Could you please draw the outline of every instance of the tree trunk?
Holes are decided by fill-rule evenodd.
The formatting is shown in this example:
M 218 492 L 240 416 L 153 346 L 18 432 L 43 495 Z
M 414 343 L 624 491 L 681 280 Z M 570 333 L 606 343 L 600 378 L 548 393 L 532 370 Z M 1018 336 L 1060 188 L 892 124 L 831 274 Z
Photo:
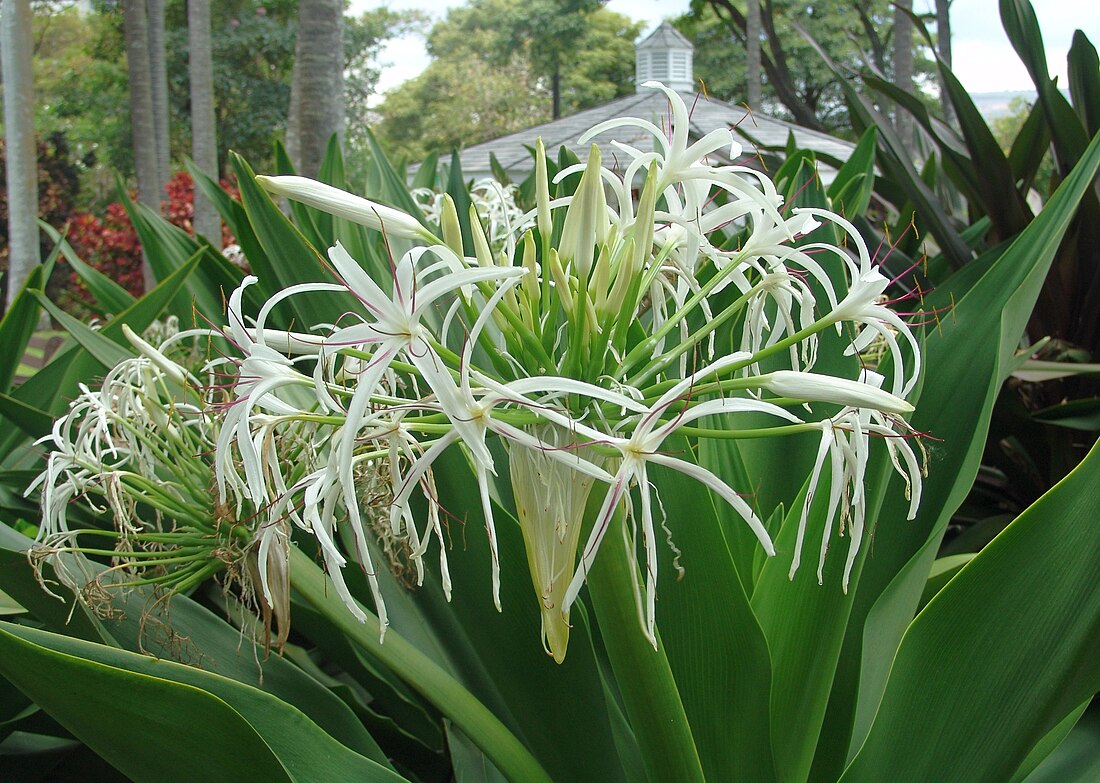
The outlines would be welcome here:
M 747 0 L 746 27 L 746 59 L 747 102 L 750 109 L 754 111 L 760 111 L 762 102 L 761 65 L 761 41 L 762 25 L 760 11 L 759 0 Z
M 552 73 L 551 78 L 552 108 L 552 119 L 555 120 L 561 118 L 561 79 L 560 64 L 556 64 Z
M 894 80 L 897 87 L 909 93 L 914 92 L 913 72 L 913 23 L 906 11 L 912 11 L 912 0 L 896 0 L 894 19 Z M 895 111 L 895 123 L 899 136 L 913 154 L 914 134 L 913 117 L 899 106 Z
M 936 0 L 935 5 L 937 38 L 936 47 L 939 58 L 949 69 L 952 64 L 950 13 L 951 0 Z M 946 98 L 946 88 L 941 78 L 941 99 L 944 117 L 947 122 L 953 122 L 954 114 L 950 101 Z
M 158 200 L 163 199 L 165 195 L 165 187 L 170 176 L 170 147 L 168 89 L 165 49 L 165 17 L 164 0 L 146 0 L 148 31 L 148 41 L 151 87 L 157 166 Z
M 127 65 L 129 84 L 133 149 L 138 185 L 138 196 L 140 201 L 155 211 L 159 211 L 160 191 L 157 174 L 157 161 L 148 38 L 148 31 L 145 0 L 123 0 L 124 32 L 127 55 Z M 150 290 L 156 283 L 146 258 L 143 265 L 143 274 L 146 290 Z
M 3 0 L 0 24 L 0 47 L 4 92 L 4 122 L 6 142 L 6 181 L 8 200 L 9 243 L 5 312 L 35 266 L 41 262 L 37 218 L 38 205 L 37 152 L 34 134 L 34 86 L 33 81 L 31 11 L 29 0 Z
M 769 44 L 770 58 L 762 47 L 761 64 L 771 86 L 780 102 L 791 112 L 796 123 L 805 127 L 823 132 L 827 130 L 815 112 L 815 108 L 800 97 L 776 31 L 774 5 L 772 0 L 762 0 L 761 12 L 762 28 Z M 747 21 L 745 16 L 731 0 L 706 0 L 720 20 L 736 35 L 747 36 Z
M 299 93 L 298 130 L 300 142 L 300 170 L 306 176 L 315 177 L 318 173 L 329 137 L 340 131 L 343 105 L 343 69 L 342 0 L 300 0 L 298 40 Z
M 190 79 L 192 146 L 192 158 L 196 167 L 217 181 L 219 174 L 216 134 L 215 100 L 213 87 L 210 0 L 188 0 L 189 75 Z M 204 236 L 217 248 L 221 248 L 221 220 L 213 204 L 204 196 L 196 184 L 194 192 L 193 228 L 196 234 Z
M 301 93 L 301 36 L 299 35 L 295 44 L 295 58 L 292 72 L 285 142 L 287 153 L 295 169 L 301 170 L 301 138 L 300 115 Z

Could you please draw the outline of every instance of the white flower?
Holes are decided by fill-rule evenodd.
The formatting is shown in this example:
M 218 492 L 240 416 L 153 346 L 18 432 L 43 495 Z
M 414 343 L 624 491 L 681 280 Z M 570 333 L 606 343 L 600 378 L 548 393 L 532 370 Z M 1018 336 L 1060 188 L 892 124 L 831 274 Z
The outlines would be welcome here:
M 864 381 L 856 381 L 825 375 L 794 371 L 782 370 L 759 377 L 760 385 L 778 395 L 806 401 L 815 401 L 901 414 L 911 412 L 915 409 L 911 404 Z
M 694 463 L 660 452 L 661 444 L 681 427 L 702 417 L 720 413 L 762 412 L 796 424 L 801 420 L 776 405 L 749 398 L 722 398 L 699 403 L 678 412 L 667 422 L 662 419 L 690 393 L 690 389 L 701 380 L 745 360 L 745 355 L 735 354 L 723 358 L 677 383 L 640 414 L 629 437 L 611 435 L 550 410 L 543 410 L 542 415 L 562 428 L 579 436 L 592 445 L 610 447 L 618 452 L 619 466 L 610 478 L 596 477 L 610 484 L 589 537 L 581 552 L 580 562 L 562 599 L 561 612 L 565 616 L 582 587 L 617 508 L 625 502 L 632 487 L 639 488 L 642 538 L 646 553 L 644 607 L 640 588 L 637 596 L 639 609 L 647 635 L 655 645 L 655 596 L 657 573 L 657 544 L 653 521 L 651 487 L 647 473 L 647 463 L 653 463 L 684 473 L 713 491 L 728 503 L 749 526 L 769 555 L 774 555 L 774 547 L 763 524 L 745 500 L 714 473 Z M 600 395 L 630 410 L 638 404 L 625 395 L 605 391 Z M 552 379 L 539 379 L 545 388 L 553 388 Z
M 438 242 L 436 238 L 413 217 L 400 210 L 377 203 L 314 180 L 297 176 L 257 176 L 258 183 L 271 194 L 294 200 L 336 216 L 393 236 L 427 242 Z
M 850 542 L 842 579 L 842 589 L 847 592 L 851 574 L 864 532 L 866 513 L 865 477 L 870 453 L 870 437 L 881 437 L 886 445 L 893 468 L 906 482 L 906 496 L 910 501 L 907 519 L 914 519 L 920 502 L 923 473 L 905 432 L 898 432 L 904 425 L 890 419 L 878 409 L 857 406 L 845 407 L 838 414 L 815 425 L 821 430 L 820 445 L 801 513 L 790 574 L 792 579 L 800 566 L 802 545 L 809 514 L 826 461 L 830 472 L 830 488 L 817 572 L 819 583 L 823 581 L 824 564 L 838 509 L 842 525 L 847 523 Z M 859 382 L 872 389 L 882 384 L 883 376 L 870 371 L 864 371 Z

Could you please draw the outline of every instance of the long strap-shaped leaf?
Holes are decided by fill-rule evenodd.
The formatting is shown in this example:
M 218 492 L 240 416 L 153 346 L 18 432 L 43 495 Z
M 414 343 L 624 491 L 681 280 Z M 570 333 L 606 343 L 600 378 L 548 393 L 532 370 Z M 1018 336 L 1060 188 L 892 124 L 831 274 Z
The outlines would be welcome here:
M 200 669 L 25 627 L 0 623 L 0 671 L 62 724 L 121 771 L 136 781 L 250 780 L 283 781 L 355 780 L 382 783 L 400 783 L 404 778 L 340 744 L 296 708 L 260 690 Z
M 479 701 L 439 666 L 407 641 L 390 631 L 384 643 L 379 642 L 378 618 L 370 612 L 364 624 L 358 622 L 329 587 L 329 580 L 317 565 L 301 550 L 292 547 L 290 563 L 292 585 L 306 601 L 336 624 L 353 644 L 373 658 L 396 672 L 467 734 L 509 779 L 525 783 L 549 783 L 549 776 L 509 730 Z
M 1086 461 L 1013 523 L 950 582 L 913 623 L 902 642 L 879 713 L 865 744 L 842 779 L 846 783 L 882 780 L 887 771 L 894 782 L 934 780 L 971 782 L 1008 780 L 1037 742 L 1076 706 L 1100 688 L 1100 557 L 1100 493 L 1100 447 L 1094 447 Z
M 898 479 L 888 488 L 875 533 L 873 555 L 865 556 L 828 714 L 815 762 L 817 779 L 834 779 L 861 744 L 881 696 L 896 646 L 914 614 L 946 526 L 972 485 L 978 469 L 997 391 L 1010 371 L 1010 362 L 1056 251 L 1076 211 L 1077 205 L 1100 165 L 1100 138 L 1096 139 L 1076 169 L 1030 225 L 976 284 L 958 289 L 951 318 L 928 332 L 925 354 L 925 381 L 912 423 L 916 430 L 944 439 L 932 459 L 918 518 L 905 521 L 906 503 Z M 948 296 L 954 288 L 950 282 L 928 299 L 929 307 L 951 301 Z

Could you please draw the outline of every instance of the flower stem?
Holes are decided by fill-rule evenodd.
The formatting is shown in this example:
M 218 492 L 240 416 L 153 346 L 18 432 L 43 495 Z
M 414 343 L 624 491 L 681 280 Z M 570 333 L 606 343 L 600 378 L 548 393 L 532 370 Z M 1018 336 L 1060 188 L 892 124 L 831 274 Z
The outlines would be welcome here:
M 620 540 L 613 533 L 600 549 L 593 567 L 587 578 L 588 587 L 598 624 L 623 701 L 627 716 L 637 738 L 650 779 L 656 781 L 703 782 L 704 777 L 697 751 L 675 681 L 658 634 L 656 650 L 648 641 L 641 625 L 635 599 L 631 570 L 637 567 Z M 619 510 L 611 524 L 621 529 L 623 513 Z
M 328 578 L 306 553 L 292 546 L 290 550 L 291 585 L 309 604 L 331 622 L 358 648 L 393 671 L 450 719 L 474 742 L 508 779 L 518 783 L 551 783 L 551 779 L 538 762 L 507 727 L 483 704 L 460 683 L 392 629 L 386 631 L 385 643 L 379 642 L 380 630 L 377 616 L 365 608 L 366 623 L 357 622 L 330 586 Z

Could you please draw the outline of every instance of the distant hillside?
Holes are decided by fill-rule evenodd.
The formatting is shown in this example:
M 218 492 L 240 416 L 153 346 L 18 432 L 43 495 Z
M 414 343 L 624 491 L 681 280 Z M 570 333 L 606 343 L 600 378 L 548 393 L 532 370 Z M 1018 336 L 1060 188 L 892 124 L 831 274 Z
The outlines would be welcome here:
M 1031 105 L 1036 99 L 1037 95 L 1035 91 L 1006 91 L 1004 92 L 980 93 L 971 93 L 971 98 L 982 115 L 987 119 L 991 119 L 1011 113 L 1010 103 L 1016 98 L 1021 98 Z M 1069 99 L 1069 91 L 1063 88 L 1062 93 Z

